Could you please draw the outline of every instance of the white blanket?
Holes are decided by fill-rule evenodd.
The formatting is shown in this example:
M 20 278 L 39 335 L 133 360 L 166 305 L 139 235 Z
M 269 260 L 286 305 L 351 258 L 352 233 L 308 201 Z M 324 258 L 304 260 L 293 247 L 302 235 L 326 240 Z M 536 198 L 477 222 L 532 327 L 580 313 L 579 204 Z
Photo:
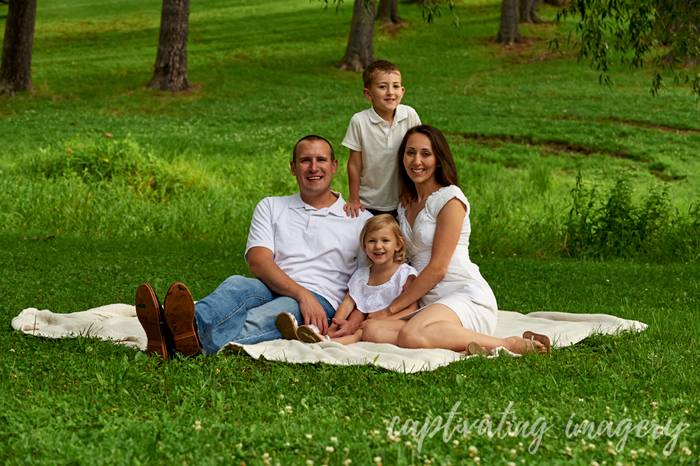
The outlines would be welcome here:
M 275 340 L 252 345 L 227 344 L 221 351 L 243 351 L 255 358 L 300 363 L 316 363 L 321 362 L 338 365 L 352 365 L 373 364 L 387 369 L 410 373 L 433 370 L 466 357 L 453 351 L 437 349 L 406 349 L 387 344 L 361 343 L 345 346 L 332 342 L 306 344 L 296 341 Z M 134 305 L 112 304 L 80 312 L 63 314 L 32 308 L 25 309 L 12 320 L 12 327 L 27 334 L 50 338 L 93 337 L 142 350 L 146 349 L 146 336 L 137 318 Z M 612 334 L 624 330 L 641 331 L 648 325 L 635 321 L 622 319 L 604 314 L 575 314 L 556 312 L 535 312 L 525 315 L 514 312 L 499 311 L 497 327 L 494 336 L 505 337 L 522 334 L 527 330 L 547 335 L 558 348 L 574 344 L 593 334 Z

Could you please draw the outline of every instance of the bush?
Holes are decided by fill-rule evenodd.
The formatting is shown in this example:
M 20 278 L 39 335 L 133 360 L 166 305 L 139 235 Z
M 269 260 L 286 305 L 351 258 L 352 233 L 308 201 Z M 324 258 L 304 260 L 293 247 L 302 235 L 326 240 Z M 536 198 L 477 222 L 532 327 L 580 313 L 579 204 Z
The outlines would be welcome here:
M 572 191 L 572 204 L 565 227 L 563 249 L 570 257 L 629 257 L 641 255 L 652 256 L 656 259 L 664 261 L 671 259 L 671 255 L 691 253 L 695 254 L 700 244 L 698 228 L 700 224 L 700 206 L 696 203 L 691 205 L 687 215 L 682 215 L 677 209 L 673 208 L 669 199 L 667 185 L 651 188 L 640 203 L 635 203 L 633 199 L 633 189 L 629 176 L 620 176 L 608 193 L 601 193 L 596 185 L 586 189 L 579 172 L 576 179 L 576 184 Z

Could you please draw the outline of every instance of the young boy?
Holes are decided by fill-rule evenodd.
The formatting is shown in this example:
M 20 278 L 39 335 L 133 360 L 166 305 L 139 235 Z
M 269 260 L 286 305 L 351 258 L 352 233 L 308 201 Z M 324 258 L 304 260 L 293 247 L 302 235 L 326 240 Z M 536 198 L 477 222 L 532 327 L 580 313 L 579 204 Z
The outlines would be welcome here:
M 350 157 L 348 162 L 349 200 L 344 209 L 348 216 L 355 217 L 366 209 L 374 215 L 388 213 L 396 217 L 396 210 L 399 204 L 398 161 L 397 151 L 407 130 L 422 123 L 417 114 L 411 107 L 399 104 L 406 90 L 402 86 L 400 70 L 392 63 L 382 59 L 371 64 L 363 73 L 364 94 L 366 98 L 372 101 L 372 107 L 356 114 L 352 118 L 342 145 L 350 149 Z

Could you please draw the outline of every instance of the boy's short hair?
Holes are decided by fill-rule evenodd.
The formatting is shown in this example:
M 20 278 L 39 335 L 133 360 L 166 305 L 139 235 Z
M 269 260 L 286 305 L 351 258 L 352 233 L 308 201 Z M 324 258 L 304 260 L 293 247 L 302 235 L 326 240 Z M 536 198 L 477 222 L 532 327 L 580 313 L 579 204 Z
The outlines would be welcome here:
M 363 81 L 364 87 L 368 89 L 378 74 L 383 73 L 395 73 L 400 75 L 400 71 L 396 65 L 388 61 L 384 60 L 377 60 L 371 64 L 364 70 L 363 75 Z
M 294 147 L 293 152 L 292 162 L 296 163 L 297 150 L 300 143 L 305 141 L 314 142 L 319 141 L 323 141 L 329 145 L 331 162 L 335 160 L 334 150 L 331 143 L 326 139 L 320 136 L 316 135 L 309 135 L 302 138 L 296 143 Z
M 368 234 L 381 229 L 385 227 L 389 227 L 399 243 L 401 244 L 401 248 L 397 251 L 394 251 L 393 262 L 398 263 L 404 263 L 406 260 L 406 240 L 396 220 L 389 214 L 381 214 L 376 216 L 375 216 L 366 221 L 360 236 L 360 244 L 362 251 L 366 253 L 365 245 L 365 241 Z M 373 262 L 367 257 L 367 262 L 371 264 Z

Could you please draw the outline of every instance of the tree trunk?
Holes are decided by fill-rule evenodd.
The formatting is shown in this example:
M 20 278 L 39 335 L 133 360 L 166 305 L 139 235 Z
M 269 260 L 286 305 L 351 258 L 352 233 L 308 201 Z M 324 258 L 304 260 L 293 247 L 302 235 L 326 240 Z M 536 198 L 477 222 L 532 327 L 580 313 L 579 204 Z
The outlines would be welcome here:
M 146 87 L 154 89 L 177 92 L 187 90 L 190 86 L 187 75 L 187 40 L 188 34 L 189 0 L 163 0 L 158 50 L 153 77 Z
M 31 75 L 31 64 L 37 0 L 11 0 L 8 9 L 2 55 L 0 62 L 0 94 L 5 93 L 13 95 L 17 92 L 33 90 Z
M 541 24 L 546 22 L 537 16 L 536 7 L 540 0 L 520 0 L 519 5 L 520 23 Z
M 667 46 L 672 46 L 670 51 L 663 56 L 661 61 L 664 66 L 679 65 L 692 68 L 696 67 L 700 61 L 697 44 L 700 28 L 700 12 L 697 2 L 687 2 L 680 4 L 671 0 L 657 0 L 655 13 L 656 19 L 654 33 L 660 44 Z
M 523 42 L 523 38 L 519 30 L 519 0 L 503 0 L 502 4 L 501 23 L 499 32 L 495 39 L 496 42 L 511 45 L 516 42 Z
M 378 11 L 377 20 L 382 24 L 394 23 L 397 24 L 404 22 L 400 17 L 398 11 L 398 0 L 380 0 L 378 7 Z
M 340 63 L 341 68 L 345 70 L 354 71 L 363 70 L 374 61 L 373 46 L 374 23 L 376 4 L 376 0 L 355 0 L 348 45 L 344 56 Z
M 566 2 L 563 0 L 544 0 L 544 3 L 555 6 L 560 7 L 562 7 L 566 5 Z

